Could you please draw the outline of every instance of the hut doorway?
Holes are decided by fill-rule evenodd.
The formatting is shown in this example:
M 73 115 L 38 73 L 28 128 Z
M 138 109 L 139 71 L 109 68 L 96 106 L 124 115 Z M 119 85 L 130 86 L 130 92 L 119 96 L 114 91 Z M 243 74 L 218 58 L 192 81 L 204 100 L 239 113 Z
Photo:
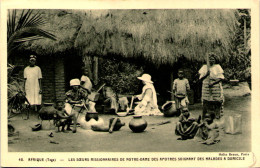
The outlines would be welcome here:
M 82 62 L 82 58 L 76 53 L 66 53 L 69 54 L 65 56 L 65 64 L 64 62 L 65 68 L 65 89 L 66 91 L 70 89 L 70 83 L 69 85 L 70 80 L 76 78 L 80 79 L 80 78 L 82 74 L 82 67 L 83 63 Z

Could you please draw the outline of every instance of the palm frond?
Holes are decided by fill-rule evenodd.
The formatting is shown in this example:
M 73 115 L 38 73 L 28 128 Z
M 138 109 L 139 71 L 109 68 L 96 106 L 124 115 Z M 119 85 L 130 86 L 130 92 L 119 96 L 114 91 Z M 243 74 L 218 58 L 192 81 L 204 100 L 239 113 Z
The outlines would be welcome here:
M 45 20 L 39 16 L 41 16 L 41 14 L 39 12 L 36 14 L 26 23 L 25 24 L 24 26 L 27 27 L 31 27 L 34 26 L 32 27 L 39 26 L 45 23 Z
M 14 45 L 18 45 L 18 43 L 26 42 L 26 38 L 30 41 L 39 39 L 39 37 L 53 39 L 51 40 L 56 40 L 56 39 L 55 35 L 52 34 L 41 29 L 34 27 L 25 27 L 14 33 L 13 34 L 8 41 L 8 50 L 14 48 Z
M 28 37 L 22 38 L 21 38 L 14 40 L 15 43 L 19 43 L 24 42 L 36 40 L 44 38 L 44 37 L 37 35 L 35 36 Z
M 9 10 L 8 16 L 7 27 L 7 32 L 8 30 L 7 35 L 8 40 L 14 32 L 15 30 L 15 28 L 16 24 L 15 26 L 16 20 L 16 10 Z
M 28 21 L 31 16 L 33 11 L 32 10 L 28 10 L 24 15 L 24 10 L 23 10 L 18 22 L 17 26 L 15 30 L 17 31 L 22 28 L 24 27 L 24 26 Z
M 17 14 L 16 10 L 9 11 L 7 26 L 8 26 L 8 56 L 16 49 L 21 46 L 21 44 L 27 41 L 31 41 L 36 40 L 43 38 L 48 38 L 53 40 L 57 40 L 56 39 L 55 35 L 52 34 L 37 27 L 40 25 L 44 24 L 45 20 L 41 17 L 41 15 L 38 10 L 37 14 L 33 14 L 33 10 L 28 9 L 30 10 L 22 10 L 22 11 L 18 19 L 18 21 L 16 21 Z

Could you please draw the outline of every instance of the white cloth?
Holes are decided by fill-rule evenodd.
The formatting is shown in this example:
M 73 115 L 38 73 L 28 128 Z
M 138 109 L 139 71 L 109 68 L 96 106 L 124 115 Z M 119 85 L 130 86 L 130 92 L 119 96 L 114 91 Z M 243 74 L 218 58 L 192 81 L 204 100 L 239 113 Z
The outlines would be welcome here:
M 84 82 L 83 86 L 84 88 L 89 90 L 90 92 L 92 88 L 92 84 L 90 79 L 88 79 L 90 78 L 84 75 L 82 75 L 81 80 L 82 81 Z
M 143 87 L 141 96 L 142 98 L 142 102 L 148 104 L 146 103 L 151 103 L 152 107 L 154 108 L 158 108 L 157 101 L 157 95 L 153 84 L 145 82 L 145 86 Z M 152 97 L 149 97 L 145 95 L 145 92 L 147 89 L 151 89 L 152 91 Z
M 24 78 L 26 79 L 25 86 L 26 97 L 31 105 L 40 105 L 42 100 L 42 96 L 43 95 L 39 94 L 40 88 L 39 83 L 39 79 L 43 78 L 42 77 L 41 69 L 37 66 L 32 67 L 28 66 L 24 69 Z
M 157 97 L 155 89 L 153 85 L 153 84 L 145 82 L 145 85 L 142 90 L 142 94 L 138 96 L 141 101 L 142 107 L 141 106 L 141 109 L 139 105 L 135 107 L 135 114 L 140 115 L 163 115 L 158 108 L 157 101 Z M 152 91 L 152 95 L 150 96 L 148 96 L 145 94 L 147 89 L 151 89 Z
M 218 64 L 216 64 L 210 67 L 210 76 L 209 74 L 210 79 L 224 79 L 224 72 L 220 65 Z M 200 77 L 200 79 L 206 75 L 208 70 L 208 69 L 207 65 L 203 65 L 199 71 Z
M 214 85 L 212 89 L 215 92 L 210 93 L 210 90 L 208 86 L 209 86 L 209 83 L 213 82 L 218 79 L 224 79 L 224 72 L 220 65 L 218 64 L 214 64 L 216 65 L 210 66 L 210 75 L 206 78 L 203 80 L 202 91 L 202 100 L 213 100 L 224 101 L 224 96 L 223 91 L 222 82 L 218 82 L 220 83 Z M 200 77 L 200 79 L 204 77 L 207 73 L 208 69 L 207 65 L 203 65 L 199 71 Z M 211 96 L 209 96 L 209 94 L 213 95 Z

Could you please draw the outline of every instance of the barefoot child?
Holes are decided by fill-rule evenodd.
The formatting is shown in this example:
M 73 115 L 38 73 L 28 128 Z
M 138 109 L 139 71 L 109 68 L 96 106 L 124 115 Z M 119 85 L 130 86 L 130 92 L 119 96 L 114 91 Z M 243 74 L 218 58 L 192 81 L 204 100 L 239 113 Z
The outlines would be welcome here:
M 177 139 L 180 140 L 192 139 L 195 135 L 197 131 L 198 127 L 198 125 L 195 118 L 193 117 L 192 116 L 187 108 L 185 108 L 182 110 L 182 114 L 179 117 L 179 122 L 177 122 L 176 127 L 175 134 L 182 137 Z
M 176 104 L 176 108 L 179 114 L 181 113 L 181 108 L 183 107 L 187 107 L 188 103 L 189 103 L 187 95 L 187 91 L 191 90 L 190 89 L 189 81 L 185 78 L 184 77 L 183 72 L 184 71 L 180 70 L 178 72 L 178 78 L 174 80 L 173 87 L 173 91 L 175 99 Z
M 66 124 L 67 126 L 67 131 L 71 130 L 70 127 L 70 126 L 72 122 L 72 117 L 70 116 L 69 115 L 64 109 L 64 103 L 60 101 L 58 102 L 57 103 L 57 118 L 56 123 L 58 128 L 58 132 L 60 132 L 59 128 L 60 126 L 62 127 L 61 131 L 66 133 L 65 128 Z
M 214 122 L 215 114 L 213 113 L 206 113 L 205 116 L 204 122 L 198 124 L 199 128 L 194 138 L 196 140 L 201 143 L 209 145 L 217 143 L 221 140 L 217 139 L 219 138 L 219 133 L 218 126 L 216 122 Z

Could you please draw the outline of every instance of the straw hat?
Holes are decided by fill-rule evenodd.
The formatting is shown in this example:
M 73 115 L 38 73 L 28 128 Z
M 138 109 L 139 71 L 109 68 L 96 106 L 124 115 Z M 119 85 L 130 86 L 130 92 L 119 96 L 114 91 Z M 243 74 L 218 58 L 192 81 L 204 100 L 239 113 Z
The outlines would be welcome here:
M 80 80 L 78 79 L 72 79 L 70 82 L 70 86 L 79 86 L 80 84 Z
M 149 83 L 153 83 L 153 81 L 151 81 L 151 76 L 148 74 L 144 74 L 140 77 L 137 77 L 138 79 Z

